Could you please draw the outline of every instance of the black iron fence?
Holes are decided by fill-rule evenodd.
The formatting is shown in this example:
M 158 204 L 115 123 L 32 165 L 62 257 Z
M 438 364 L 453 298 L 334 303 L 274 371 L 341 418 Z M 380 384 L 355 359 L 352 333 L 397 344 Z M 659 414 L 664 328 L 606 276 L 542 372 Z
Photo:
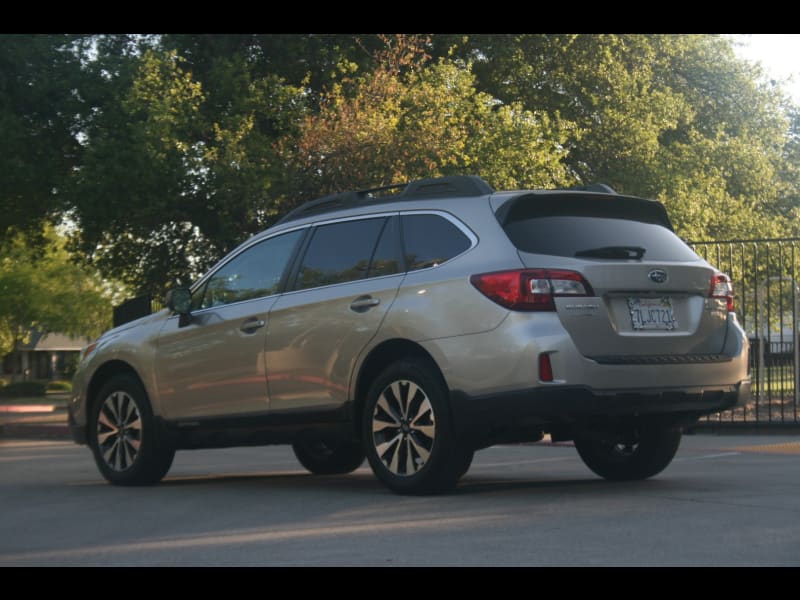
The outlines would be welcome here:
M 752 398 L 746 405 L 709 417 L 707 421 L 718 423 L 771 424 L 798 425 L 798 394 L 800 387 L 798 328 L 800 293 L 800 238 L 740 240 L 691 243 L 696 252 L 732 278 L 736 297 L 736 313 L 751 342 L 750 356 L 752 389 Z

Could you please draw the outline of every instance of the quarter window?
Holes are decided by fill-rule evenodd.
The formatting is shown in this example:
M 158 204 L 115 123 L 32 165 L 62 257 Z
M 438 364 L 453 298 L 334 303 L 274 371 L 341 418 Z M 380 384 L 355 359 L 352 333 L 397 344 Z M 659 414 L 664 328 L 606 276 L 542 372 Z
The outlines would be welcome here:
M 439 215 L 429 214 L 420 215 L 403 215 L 402 224 L 406 263 L 408 271 L 412 271 L 435 266 L 444 262 L 467 250 L 471 244 L 469 238 L 452 223 Z
M 212 275 L 198 295 L 197 308 L 208 308 L 272 295 L 278 292 L 280 282 L 289 260 L 304 230 L 297 230 L 282 235 L 276 236 L 250 247 L 228 262 Z

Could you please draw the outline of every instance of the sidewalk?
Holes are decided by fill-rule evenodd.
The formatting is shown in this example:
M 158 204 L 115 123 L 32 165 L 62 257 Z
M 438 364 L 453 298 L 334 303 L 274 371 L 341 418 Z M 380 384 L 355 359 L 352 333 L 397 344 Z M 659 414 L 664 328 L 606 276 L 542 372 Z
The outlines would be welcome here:
M 67 405 L 69 398 L 69 393 L 54 393 L 40 398 L 30 399 L 0 398 L 0 441 L 7 439 L 34 438 L 57 439 L 70 439 L 67 423 Z

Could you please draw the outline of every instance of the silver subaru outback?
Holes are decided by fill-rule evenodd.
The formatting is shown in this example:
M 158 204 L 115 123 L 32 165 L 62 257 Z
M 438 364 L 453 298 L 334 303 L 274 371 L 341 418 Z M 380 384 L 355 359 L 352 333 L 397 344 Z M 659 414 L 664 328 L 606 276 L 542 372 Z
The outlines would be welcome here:
M 244 242 L 188 289 L 174 289 L 167 295 L 167 308 L 109 331 L 83 351 L 68 415 L 74 439 L 90 446 L 102 476 L 116 485 L 154 484 L 168 472 L 176 450 L 241 445 L 291 444 L 300 463 L 314 474 L 343 474 L 357 469 L 366 458 L 377 478 L 396 493 L 433 493 L 451 489 L 469 468 L 475 451 L 494 444 L 537 441 L 547 434 L 554 440 L 573 440 L 579 456 L 592 471 L 608 479 L 643 479 L 661 472 L 680 446 L 681 430 L 703 415 L 731 408 L 749 394 L 748 341 L 735 316 L 731 280 L 699 257 L 675 234 L 660 202 L 616 194 L 605 185 L 577 189 L 496 192 L 477 176 L 454 176 L 325 197 L 300 206 L 272 227 Z

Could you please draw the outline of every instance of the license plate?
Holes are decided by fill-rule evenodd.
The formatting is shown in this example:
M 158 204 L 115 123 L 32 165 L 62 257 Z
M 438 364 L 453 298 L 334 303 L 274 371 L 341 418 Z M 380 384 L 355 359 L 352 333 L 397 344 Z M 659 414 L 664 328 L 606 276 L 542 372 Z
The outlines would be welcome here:
M 634 330 L 673 330 L 677 325 L 673 312 L 673 308 L 671 298 L 667 297 L 661 297 L 657 298 L 628 298 L 628 304 L 631 316 L 632 326 Z

